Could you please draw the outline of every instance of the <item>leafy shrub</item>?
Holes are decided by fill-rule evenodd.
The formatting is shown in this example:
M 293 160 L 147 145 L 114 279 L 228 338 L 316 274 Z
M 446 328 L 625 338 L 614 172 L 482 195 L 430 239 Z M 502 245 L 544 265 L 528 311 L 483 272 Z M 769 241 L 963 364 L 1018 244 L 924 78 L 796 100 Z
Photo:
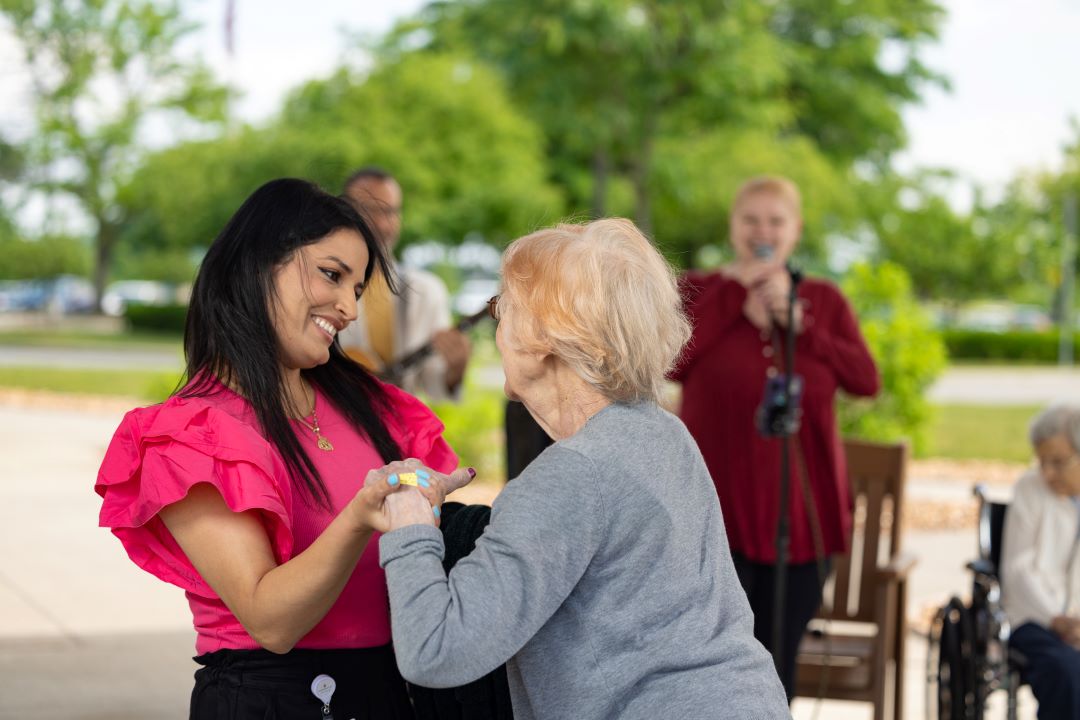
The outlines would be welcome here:
M 853 266 L 841 285 L 859 317 L 860 326 L 881 375 L 882 388 L 878 396 L 872 399 L 841 398 L 838 409 L 840 426 L 844 434 L 875 440 L 891 441 L 909 438 L 917 451 L 925 446 L 925 434 L 931 411 L 924 393 L 945 366 L 947 356 L 940 334 L 933 328 L 929 317 L 916 303 L 909 276 L 903 268 L 886 261 L 874 267 L 864 263 Z
M 1046 331 L 1016 331 L 996 332 L 954 329 L 943 331 L 943 337 L 951 359 L 978 360 L 1013 361 L 1041 363 L 1056 363 L 1058 359 L 1059 340 L 1060 336 L 1058 330 Z M 1074 347 L 1080 347 L 1080 333 L 1074 337 Z
M 481 324 L 471 330 L 472 353 L 461 397 L 463 402 L 430 404 L 431 408 L 445 425 L 444 437 L 458 455 L 462 466 L 473 466 L 477 471 L 477 483 L 505 483 L 506 477 L 504 417 L 506 399 L 501 387 L 493 387 L 479 380 L 486 371 L 498 366 L 500 362 L 493 339 L 493 328 L 486 324 Z
M 124 315 L 130 329 L 155 332 L 174 333 L 183 333 L 187 312 L 187 306 L 182 304 L 166 305 L 149 305 L 129 304 L 125 309 Z
M 477 482 L 505 482 L 504 398 L 502 391 L 466 386 L 461 404 L 443 403 L 431 405 L 432 409 L 446 426 L 444 437 L 458 455 L 462 466 L 473 466 L 477 471 Z
M 168 399 L 171 395 L 182 387 L 183 373 L 178 372 L 174 373 L 162 372 L 154 375 L 145 385 L 140 397 L 152 403 L 161 403 Z

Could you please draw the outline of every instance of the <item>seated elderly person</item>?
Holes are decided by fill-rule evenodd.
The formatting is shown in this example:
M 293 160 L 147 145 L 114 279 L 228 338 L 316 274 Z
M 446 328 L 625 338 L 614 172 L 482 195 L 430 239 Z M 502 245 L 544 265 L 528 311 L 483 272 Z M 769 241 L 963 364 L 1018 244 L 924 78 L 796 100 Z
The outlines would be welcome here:
M 1002 602 L 1012 628 L 1011 645 L 1026 657 L 1025 677 L 1039 703 L 1039 718 L 1080 719 L 1080 562 L 1077 558 L 1080 534 L 1080 407 L 1060 405 L 1045 410 L 1031 423 L 1030 440 L 1038 459 L 1038 468 L 1029 470 L 1016 484 L 1013 498 L 1006 516 L 1002 553 Z
M 767 652 L 753 637 L 753 618 L 733 566 L 717 496 L 697 445 L 681 422 L 656 404 L 667 373 L 689 334 L 672 269 L 631 221 L 609 218 L 582 225 L 562 225 L 517 239 L 503 255 L 503 292 L 495 305 L 507 397 L 520 401 L 555 441 L 495 500 L 490 523 L 472 551 L 446 574 L 442 565 L 444 546 L 429 503 L 411 487 L 388 496 L 390 531 L 380 539 L 380 555 L 388 580 L 395 651 L 403 676 L 421 686 L 442 687 L 468 683 L 506 662 L 515 718 L 789 718 L 785 695 Z M 417 468 L 416 460 L 387 465 L 382 476 Z M 394 482 L 372 474 L 367 482 Z

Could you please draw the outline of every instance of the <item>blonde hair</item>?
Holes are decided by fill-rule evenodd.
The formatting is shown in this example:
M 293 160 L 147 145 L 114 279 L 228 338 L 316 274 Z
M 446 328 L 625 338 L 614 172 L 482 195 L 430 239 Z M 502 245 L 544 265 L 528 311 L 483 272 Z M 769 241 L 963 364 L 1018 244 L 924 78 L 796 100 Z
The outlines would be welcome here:
M 750 196 L 760 194 L 772 194 L 788 202 L 798 217 L 802 217 L 802 205 L 801 194 L 796 184 L 786 177 L 771 175 L 762 175 L 750 179 L 743 183 L 736 192 L 732 206 L 733 210 L 738 207 L 743 200 Z
M 503 255 L 502 270 L 504 289 L 500 302 L 512 307 L 513 335 L 524 351 L 553 353 L 609 400 L 621 402 L 660 398 L 665 377 L 690 335 L 690 325 L 684 315 L 674 270 L 633 223 L 627 219 L 609 218 L 582 224 L 562 224 L 527 235 L 513 242 Z

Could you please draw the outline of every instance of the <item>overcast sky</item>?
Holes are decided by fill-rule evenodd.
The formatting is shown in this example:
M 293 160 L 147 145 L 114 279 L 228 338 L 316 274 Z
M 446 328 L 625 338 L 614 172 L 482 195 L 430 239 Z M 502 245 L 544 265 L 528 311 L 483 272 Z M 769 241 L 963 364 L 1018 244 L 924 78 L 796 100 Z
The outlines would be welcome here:
M 951 92 L 931 91 L 922 106 L 909 109 L 904 115 L 911 142 L 900 166 L 915 164 L 951 167 L 970 179 L 989 186 L 1004 182 L 1022 170 L 1060 167 L 1063 146 L 1070 138 L 1069 117 L 1080 119 L 1080 0 L 945 0 L 948 16 L 940 43 L 927 49 L 924 56 L 928 64 L 948 76 L 952 84 Z

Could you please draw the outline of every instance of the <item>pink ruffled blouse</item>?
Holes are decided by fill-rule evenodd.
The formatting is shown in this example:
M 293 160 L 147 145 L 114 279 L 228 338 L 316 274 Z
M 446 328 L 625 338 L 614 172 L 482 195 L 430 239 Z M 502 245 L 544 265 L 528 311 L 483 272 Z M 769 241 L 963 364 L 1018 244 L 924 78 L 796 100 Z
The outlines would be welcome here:
M 252 408 L 244 399 L 221 385 L 217 393 L 203 398 L 171 398 L 163 404 L 129 411 L 117 429 L 100 469 L 94 490 L 104 498 L 98 524 L 112 529 L 136 564 L 165 581 L 184 589 L 193 615 L 198 655 L 222 649 L 253 649 L 259 647 L 194 568 L 157 514 L 163 507 L 183 499 L 194 484 L 211 482 L 233 512 L 254 511 L 261 517 L 277 561 L 281 564 L 307 548 L 362 486 L 367 471 L 385 464 L 373 447 L 321 393 L 315 400 L 322 432 L 335 446 L 331 453 L 318 449 L 314 433 L 297 423 L 298 437 L 329 491 L 332 512 L 309 500 L 302 489 L 294 487 L 279 452 L 262 436 Z M 320 622 L 296 644 L 300 648 L 358 648 L 384 645 L 390 641 L 389 607 L 384 573 L 378 564 L 378 536 L 373 535 L 339 598 Z M 417 457 L 433 469 L 448 472 L 457 467 L 457 457 L 442 438 L 443 425 L 420 400 L 388 384 L 386 390 L 395 412 L 383 420 L 406 457 Z

